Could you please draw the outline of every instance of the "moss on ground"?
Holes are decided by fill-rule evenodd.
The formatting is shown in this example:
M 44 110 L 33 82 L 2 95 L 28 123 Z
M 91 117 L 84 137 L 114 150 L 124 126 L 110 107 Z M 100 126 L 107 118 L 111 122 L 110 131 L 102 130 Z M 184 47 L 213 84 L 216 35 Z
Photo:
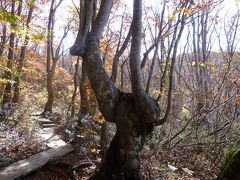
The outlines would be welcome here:
M 229 180 L 227 179 L 235 180 L 240 179 L 240 170 L 239 172 L 240 166 L 240 149 L 233 149 L 229 151 L 228 155 L 227 155 L 221 171 L 219 177 L 218 175 L 218 180 Z

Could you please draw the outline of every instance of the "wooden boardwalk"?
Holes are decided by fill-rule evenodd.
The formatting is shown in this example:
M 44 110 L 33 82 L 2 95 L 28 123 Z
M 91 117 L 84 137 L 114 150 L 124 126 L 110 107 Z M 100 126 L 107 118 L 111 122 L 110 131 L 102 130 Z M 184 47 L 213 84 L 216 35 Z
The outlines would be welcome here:
M 41 152 L 31 156 L 28 158 L 17 162 L 12 164 L 4 169 L 5 170 L 0 171 L 0 180 L 12 180 L 19 177 L 23 176 L 43 166 L 49 161 L 55 157 L 62 156 L 73 151 L 74 150 L 68 143 L 67 145 L 56 147 L 58 148 L 52 148 L 48 150 Z
M 68 144 L 63 141 L 60 136 L 56 135 L 54 131 L 54 128 L 55 124 L 51 121 L 45 118 L 39 118 L 39 116 L 37 120 L 38 120 L 42 127 L 43 128 L 39 131 L 39 135 L 43 140 L 46 144 L 46 146 L 51 149 L 49 149 L 31 156 L 28 158 L 14 163 L 6 167 L 2 170 L 0 170 L 0 180 L 11 180 L 24 176 L 37 169 L 43 166 L 48 162 L 55 157 L 62 156 L 73 151 L 74 149 Z

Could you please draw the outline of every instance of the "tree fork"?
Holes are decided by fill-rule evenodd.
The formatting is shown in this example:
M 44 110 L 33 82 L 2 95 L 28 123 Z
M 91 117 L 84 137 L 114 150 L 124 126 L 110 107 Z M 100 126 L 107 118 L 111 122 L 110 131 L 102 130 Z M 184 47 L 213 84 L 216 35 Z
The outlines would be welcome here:
M 88 34 L 85 43 L 85 48 L 79 51 L 81 42 L 75 42 L 70 51 L 72 55 L 80 55 L 83 59 L 83 63 L 86 68 L 87 74 L 92 88 L 96 96 L 100 110 L 106 121 L 115 123 L 117 127 L 117 131 L 113 139 L 107 152 L 101 167 L 99 169 L 90 179 L 131 179 L 136 180 L 141 179 L 140 174 L 140 153 L 145 141 L 145 137 L 152 132 L 155 123 L 158 119 L 159 113 L 160 111 L 157 103 L 146 94 L 141 84 L 137 84 L 137 89 L 135 86 L 136 84 L 132 82 L 133 93 L 125 93 L 116 88 L 116 87 L 107 74 L 104 68 L 99 48 L 99 39 L 108 19 L 112 3 L 112 0 L 103 0 L 95 22 L 92 29 Z M 135 38 L 133 38 L 135 42 L 133 46 L 136 50 L 132 49 L 132 60 L 136 59 L 139 60 L 140 56 L 140 41 Z M 139 73 L 133 73 L 134 79 L 131 80 L 140 83 L 141 77 L 139 77 Z M 131 71 L 135 71 L 135 68 L 140 71 L 140 63 L 134 64 L 133 62 Z M 137 10 L 141 9 L 141 2 L 140 4 L 135 0 L 134 5 Z M 138 33 L 141 32 L 141 27 L 137 26 L 142 23 L 138 20 L 136 26 L 132 26 L 138 28 Z M 139 17 L 142 13 L 134 13 Z

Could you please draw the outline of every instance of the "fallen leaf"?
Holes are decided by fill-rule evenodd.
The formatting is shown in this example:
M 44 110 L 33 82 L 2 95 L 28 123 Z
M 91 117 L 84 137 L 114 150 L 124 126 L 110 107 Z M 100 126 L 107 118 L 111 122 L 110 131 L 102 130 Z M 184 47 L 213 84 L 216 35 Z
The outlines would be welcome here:
M 168 164 L 168 166 L 171 170 L 175 171 L 179 168 L 177 168 L 173 166 Z
M 182 168 L 182 170 L 192 176 L 194 173 L 194 171 L 190 170 L 187 168 Z

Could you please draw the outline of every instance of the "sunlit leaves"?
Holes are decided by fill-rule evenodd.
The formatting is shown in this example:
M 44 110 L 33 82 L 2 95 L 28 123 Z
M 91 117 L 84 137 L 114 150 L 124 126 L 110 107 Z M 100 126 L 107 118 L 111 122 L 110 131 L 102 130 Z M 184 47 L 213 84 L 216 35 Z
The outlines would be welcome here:
M 73 80 L 71 74 L 66 70 L 62 68 L 57 68 L 59 69 L 56 69 L 55 75 L 54 86 L 57 91 L 58 95 L 63 95 L 68 92 L 68 86 L 67 88 L 66 84 L 72 84 L 73 82 Z
M 9 12 L 1 7 L 0 8 L 0 22 L 3 23 L 17 24 L 19 19 L 20 18 L 16 15 L 13 15 Z
M 37 6 L 36 2 L 35 1 L 37 0 L 27 0 L 26 3 L 29 8 L 36 8 Z
M 205 67 L 205 64 L 204 63 L 200 63 L 201 68 L 202 67 Z
M 44 40 L 45 38 L 46 40 L 46 36 L 43 35 L 40 31 L 36 31 L 35 33 L 30 35 L 30 37 L 31 41 L 37 44 Z
M 46 35 L 44 33 L 44 29 L 43 27 L 34 25 L 35 24 L 30 24 L 30 26 L 28 27 L 24 26 L 26 27 L 19 27 L 15 28 L 14 32 L 20 37 L 22 37 L 22 38 L 26 36 L 27 35 L 31 42 L 38 44 L 39 43 L 45 40 L 46 39 Z
M 0 87 L 2 87 L 2 86 L 7 84 L 8 83 L 14 84 L 13 83 L 15 82 L 10 80 L 4 79 L 0 79 Z

